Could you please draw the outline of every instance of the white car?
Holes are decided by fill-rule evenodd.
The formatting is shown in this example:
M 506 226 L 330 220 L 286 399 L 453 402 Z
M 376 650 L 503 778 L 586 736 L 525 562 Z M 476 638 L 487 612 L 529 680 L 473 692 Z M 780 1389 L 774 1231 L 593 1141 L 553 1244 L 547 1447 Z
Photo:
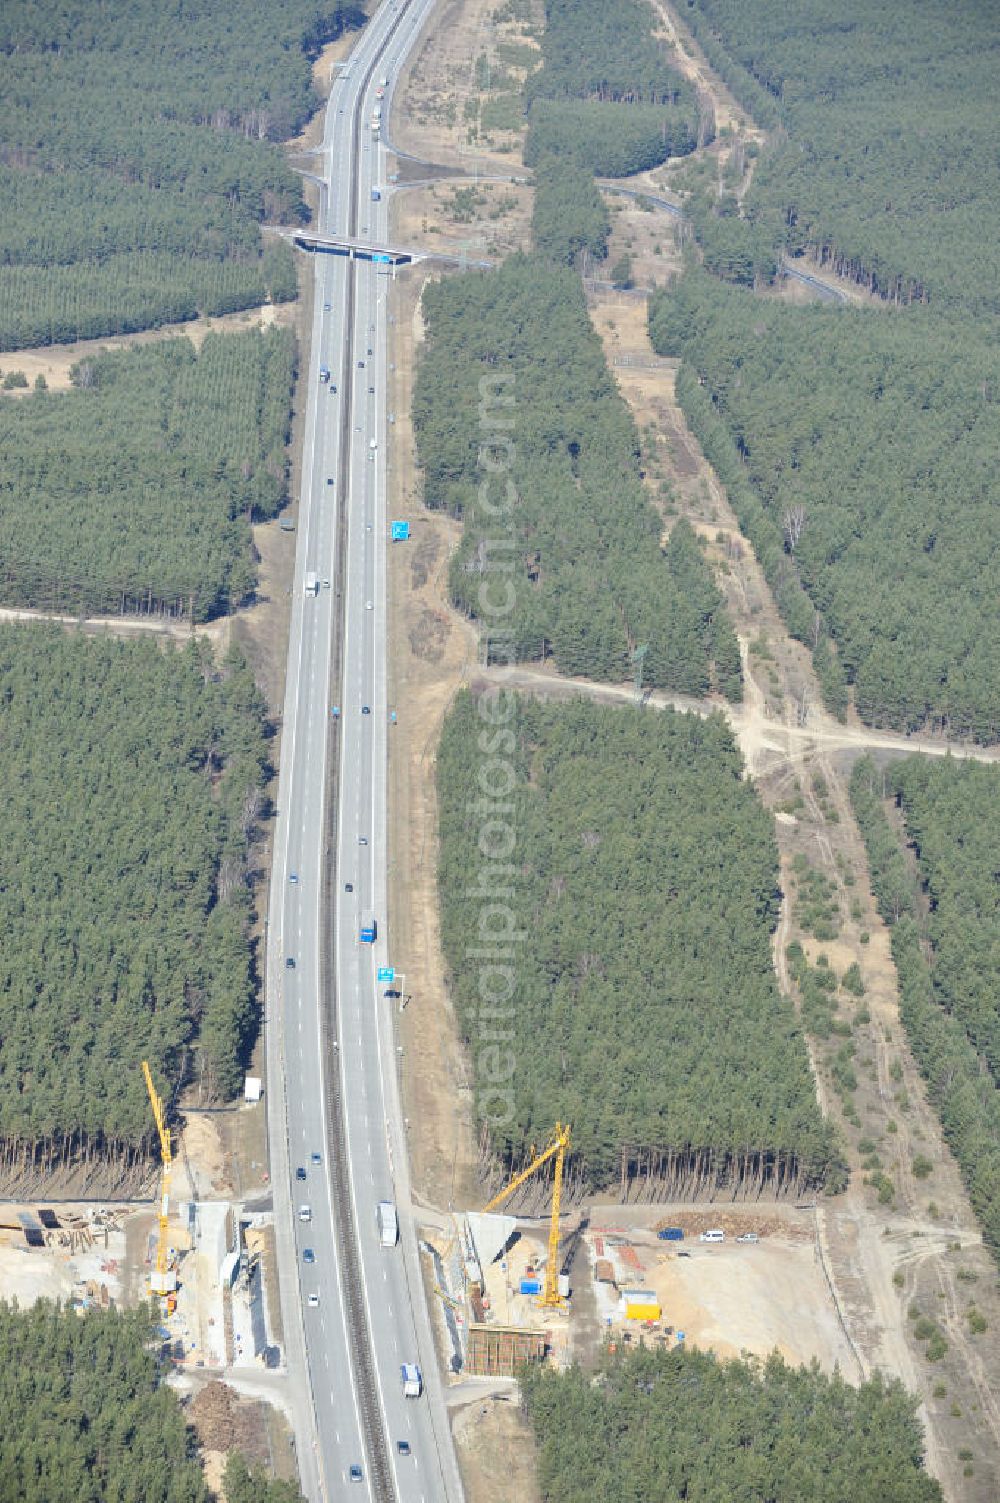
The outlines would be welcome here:
M 311 1292 L 307 1298 L 307 1303 L 310 1308 L 318 1308 L 320 1301 L 320 1297 L 318 1292 Z
M 299 1214 L 298 1212 L 300 1221 L 309 1223 L 311 1220 L 311 1207 L 307 1204 L 300 1205 Z

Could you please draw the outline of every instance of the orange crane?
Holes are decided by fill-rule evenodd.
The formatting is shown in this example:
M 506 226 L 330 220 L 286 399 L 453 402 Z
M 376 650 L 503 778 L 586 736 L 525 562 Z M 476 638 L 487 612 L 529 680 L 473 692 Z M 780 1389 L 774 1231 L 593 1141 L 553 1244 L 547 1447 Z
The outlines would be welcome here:
M 494 1210 L 550 1159 L 555 1158 L 550 1225 L 544 1287 L 540 1302 L 543 1307 L 560 1308 L 567 1302 L 558 1291 L 559 1221 L 564 1160 L 570 1143 L 570 1127 L 557 1122 L 551 1142 L 545 1149 L 534 1155 L 528 1166 L 511 1180 L 506 1187 L 483 1208 L 484 1214 Z
M 148 1063 L 143 1059 L 142 1069 L 160 1141 L 162 1167 L 158 1221 L 158 1241 L 155 1267 L 150 1276 L 150 1294 L 171 1296 L 175 1291 L 177 1286 L 176 1273 L 168 1267 L 168 1214 L 172 1164 L 172 1151 L 170 1130 L 167 1125 L 163 1101 L 156 1093 Z

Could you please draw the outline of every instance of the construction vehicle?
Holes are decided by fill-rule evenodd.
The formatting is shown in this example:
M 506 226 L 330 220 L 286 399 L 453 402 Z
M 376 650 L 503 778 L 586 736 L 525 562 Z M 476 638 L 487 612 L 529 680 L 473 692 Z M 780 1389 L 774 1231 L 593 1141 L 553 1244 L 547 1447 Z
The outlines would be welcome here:
M 547 1261 L 540 1305 L 547 1308 L 562 1308 L 566 1303 L 566 1297 L 559 1291 L 559 1221 L 564 1160 L 570 1143 L 570 1128 L 557 1122 L 550 1144 L 539 1153 L 534 1153 L 528 1166 L 514 1177 L 483 1209 L 483 1214 L 493 1211 L 551 1159 L 555 1159 Z
M 167 1125 L 163 1101 L 156 1093 L 148 1063 L 143 1059 L 142 1069 L 160 1142 L 162 1164 L 156 1262 L 150 1276 L 149 1290 L 152 1295 L 174 1296 L 177 1286 L 176 1272 L 169 1267 L 168 1210 L 172 1168 L 172 1151 L 170 1130 Z

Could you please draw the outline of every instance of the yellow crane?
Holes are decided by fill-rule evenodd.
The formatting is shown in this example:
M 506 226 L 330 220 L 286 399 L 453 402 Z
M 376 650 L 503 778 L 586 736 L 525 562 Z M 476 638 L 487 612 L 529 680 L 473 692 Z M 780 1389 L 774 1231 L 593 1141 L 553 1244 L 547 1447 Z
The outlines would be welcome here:
M 154 1086 L 148 1061 L 142 1060 L 142 1069 L 160 1141 L 162 1167 L 158 1224 L 158 1242 L 155 1268 L 150 1275 L 150 1293 L 157 1295 L 169 1295 L 176 1290 L 176 1274 L 168 1268 L 168 1214 L 172 1164 L 172 1151 L 170 1130 L 167 1126 L 164 1105 Z
M 560 1308 L 566 1303 L 558 1288 L 559 1221 L 564 1160 L 570 1143 L 570 1126 L 557 1123 L 551 1141 L 545 1149 L 534 1155 L 528 1166 L 511 1180 L 506 1187 L 483 1208 L 485 1214 L 497 1208 L 529 1178 L 550 1160 L 555 1158 L 550 1226 L 544 1288 L 540 1302 L 543 1307 Z

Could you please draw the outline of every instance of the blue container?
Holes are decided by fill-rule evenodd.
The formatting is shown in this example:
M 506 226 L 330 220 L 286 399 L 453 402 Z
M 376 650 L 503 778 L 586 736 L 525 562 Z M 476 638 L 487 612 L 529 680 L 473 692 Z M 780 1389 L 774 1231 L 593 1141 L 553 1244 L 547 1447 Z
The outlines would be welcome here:
M 539 1279 L 535 1278 L 522 1278 L 520 1282 L 520 1294 L 536 1295 L 541 1292 L 541 1283 Z
M 657 1235 L 659 1239 L 664 1240 L 676 1241 L 685 1239 L 683 1229 L 676 1227 L 668 1227 L 660 1230 Z

